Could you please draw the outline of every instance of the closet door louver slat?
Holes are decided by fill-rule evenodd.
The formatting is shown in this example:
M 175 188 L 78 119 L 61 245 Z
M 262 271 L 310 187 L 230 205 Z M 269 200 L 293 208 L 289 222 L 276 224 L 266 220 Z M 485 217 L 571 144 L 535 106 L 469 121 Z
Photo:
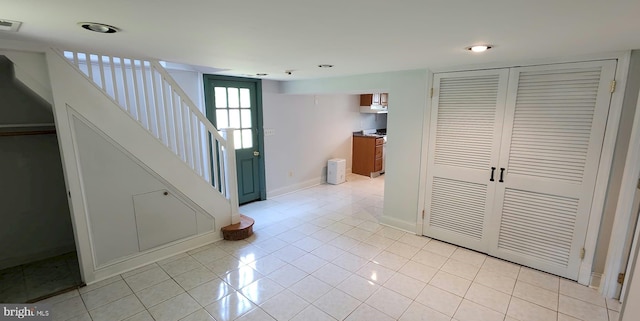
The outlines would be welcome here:
M 566 268 L 568 264 L 573 235 L 578 204 L 578 200 L 524 191 L 507 189 L 505 193 L 498 248 L 508 250 L 528 256 L 533 256 L 540 260 Z M 561 207 L 562 202 L 568 203 L 569 207 Z
M 441 78 L 440 83 L 438 104 L 436 141 L 435 152 L 435 164 L 469 168 L 473 169 L 484 170 L 491 166 L 491 152 L 493 143 L 499 78 L 499 74 L 462 78 Z M 463 130 L 473 128 L 473 131 L 466 132 Z
M 601 67 L 567 70 L 563 73 L 544 71 L 521 72 L 519 78 L 512 133 L 511 149 L 509 157 L 509 172 L 512 174 L 581 183 L 586 162 L 586 158 L 577 158 L 573 156 L 576 152 L 586 156 L 589 145 L 598 89 L 600 82 Z M 553 108 L 538 109 L 534 108 L 523 108 L 520 106 L 538 106 L 551 104 Z M 530 144 L 531 140 L 545 143 L 540 145 Z M 520 150 L 528 150 L 521 154 Z
M 435 177 L 433 183 L 433 189 L 431 207 L 430 225 L 436 227 L 465 235 L 479 241 L 482 237 L 483 233 L 484 213 L 486 198 L 486 185 L 472 183 Z

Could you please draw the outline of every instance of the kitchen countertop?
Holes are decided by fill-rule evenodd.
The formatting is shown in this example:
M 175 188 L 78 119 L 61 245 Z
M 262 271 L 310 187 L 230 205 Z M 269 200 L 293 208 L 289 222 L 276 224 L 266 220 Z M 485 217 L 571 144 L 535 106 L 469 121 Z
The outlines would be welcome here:
M 372 129 L 364 130 L 353 132 L 353 136 L 365 137 L 384 138 L 386 137 L 386 128 L 381 128 L 383 129 Z
M 370 134 L 354 133 L 353 136 L 368 137 L 379 138 L 383 138 L 387 135 L 374 134 Z

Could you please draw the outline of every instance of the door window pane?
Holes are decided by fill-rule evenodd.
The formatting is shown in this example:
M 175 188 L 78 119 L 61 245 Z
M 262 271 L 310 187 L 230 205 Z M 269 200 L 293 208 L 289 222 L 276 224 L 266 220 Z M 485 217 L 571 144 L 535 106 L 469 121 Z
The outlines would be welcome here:
M 243 108 L 249 108 L 251 107 L 250 98 L 250 90 L 247 88 L 241 88 L 240 91 L 240 107 Z
M 241 128 L 252 128 L 251 117 L 251 110 L 244 109 L 246 110 L 241 110 Z
M 227 88 L 228 92 L 228 102 L 229 108 L 238 108 L 239 106 L 239 95 L 238 88 L 230 87 Z
M 234 146 L 236 150 L 239 149 L 243 148 L 242 147 L 241 131 L 239 130 L 234 130 Z
M 242 148 L 251 148 L 253 147 L 252 140 L 252 129 L 243 129 L 242 132 Z
M 240 110 L 229 109 L 229 120 L 230 118 L 229 124 L 230 128 L 240 128 Z
M 216 111 L 216 117 L 217 129 L 229 128 L 228 114 L 227 110 L 223 109 L 219 109 L 217 110 Z
M 226 108 L 227 106 L 227 95 L 226 88 L 224 87 L 215 87 L 214 90 L 215 102 L 216 108 Z

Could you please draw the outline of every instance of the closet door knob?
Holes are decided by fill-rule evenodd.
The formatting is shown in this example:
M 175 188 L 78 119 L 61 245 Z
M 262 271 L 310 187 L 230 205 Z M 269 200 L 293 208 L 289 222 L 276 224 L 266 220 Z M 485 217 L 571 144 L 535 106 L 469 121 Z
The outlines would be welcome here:
M 500 177 L 499 182 L 504 182 L 503 177 L 505 169 L 506 168 L 500 168 Z
M 491 172 L 490 181 L 493 181 L 491 182 L 495 181 L 494 178 L 494 173 L 496 169 L 496 167 L 491 167 Z

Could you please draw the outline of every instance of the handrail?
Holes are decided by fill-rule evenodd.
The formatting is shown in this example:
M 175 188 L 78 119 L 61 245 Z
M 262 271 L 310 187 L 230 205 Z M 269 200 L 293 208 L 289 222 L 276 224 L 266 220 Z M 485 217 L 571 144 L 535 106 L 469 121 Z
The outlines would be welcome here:
M 232 214 L 232 222 L 236 223 L 238 200 L 235 170 L 235 149 L 233 141 L 233 130 L 224 130 L 224 136 L 219 132 L 178 84 L 158 61 L 123 57 L 108 56 L 86 52 L 57 51 L 62 57 L 85 76 L 88 80 L 176 155 L 197 174 L 211 184 L 231 202 Z
M 165 80 L 171 84 L 174 89 L 181 97 L 185 97 L 184 99 L 189 106 L 196 106 L 191 99 L 175 81 L 159 62 L 155 61 L 151 61 L 151 63 L 154 67 L 154 69 L 162 74 Z M 211 123 L 205 115 L 197 108 L 193 108 L 193 110 L 191 110 L 202 123 L 206 125 L 209 130 L 215 133 L 216 139 L 223 140 L 225 139 Z

